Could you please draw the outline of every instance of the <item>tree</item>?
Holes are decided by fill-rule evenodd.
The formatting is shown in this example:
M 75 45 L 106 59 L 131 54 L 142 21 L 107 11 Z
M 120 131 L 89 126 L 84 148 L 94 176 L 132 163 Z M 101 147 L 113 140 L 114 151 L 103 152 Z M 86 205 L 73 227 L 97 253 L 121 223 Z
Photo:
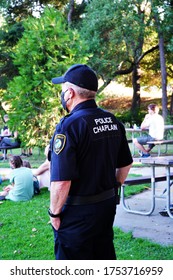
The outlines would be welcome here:
M 150 70 L 152 69 L 153 73 L 159 72 L 159 50 L 160 54 L 161 62 L 163 62 L 163 45 L 161 46 L 161 37 L 157 38 L 158 29 L 154 23 L 154 15 L 160 11 L 165 15 L 162 22 L 162 34 L 167 34 L 166 40 L 164 42 L 164 49 L 170 41 L 171 43 L 172 33 L 168 27 L 171 22 L 171 13 L 169 10 L 169 1 L 163 1 L 157 0 L 153 1 L 147 0 L 128 0 L 130 1 L 122 0 L 107 1 L 101 0 L 100 1 L 92 0 L 87 7 L 83 22 L 83 26 L 81 32 L 87 41 L 93 54 L 89 61 L 103 79 L 104 83 L 103 88 L 119 75 L 123 75 L 128 74 L 132 75 L 133 94 L 131 111 L 134 118 L 140 106 L 140 93 L 141 73 L 148 70 L 145 65 L 146 58 L 153 56 L 155 60 L 150 59 Z M 166 113 L 165 105 L 162 105 Z M 156 55 L 152 55 L 155 51 Z M 152 64 L 153 68 L 151 68 L 151 60 Z
M 23 20 L 30 16 L 40 16 L 44 9 L 47 4 L 52 5 L 57 9 L 62 9 L 68 2 L 68 0 L 63 0 L 59 1 L 53 0 L 36 0 L 38 1 L 32 0 L 33 1 L 27 0 L 9 0 L 5 1 L 1 0 L 0 14 L 3 14 L 6 20 L 6 24 L 2 28 L 0 34 L 0 51 L 1 49 L 0 58 L 0 89 L 5 89 L 9 80 L 13 78 L 17 73 L 17 68 L 13 64 L 11 57 L 14 48 L 18 41 L 21 37 L 24 30 L 24 28 L 22 24 Z M 77 9 L 78 5 L 75 2 L 75 10 Z M 70 1 L 70 6 L 75 1 Z M 71 8 L 69 11 L 70 15 L 72 14 Z M 84 5 L 79 5 L 80 7 Z M 70 24 L 70 18 L 69 21 Z M 76 14 L 75 15 L 76 18 Z
M 56 0 L 39 0 L 35 1 L 25 0 L 2 0 L 1 2 L 0 13 L 1 17 L 5 20 L 5 24 L 2 27 L 0 34 L 0 103 L 0 109 L 1 117 L 5 112 L 5 108 L 2 102 L 4 91 L 7 87 L 8 82 L 13 79 L 14 76 L 18 74 L 18 68 L 13 64 L 12 55 L 15 49 L 15 46 L 21 37 L 24 30 L 23 23 L 22 25 L 23 20 L 30 16 L 36 17 L 40 16 L 43 11 L 46 4 L 55 4 L 56 8 L 61 8 L 68 3 L 68 0 L 54 1 Z
M 57 9 L 63 8 L 68 2 L 69 0 L 21 0 L 1 0 L 1 9 L 4 16 L 7 20 L 10 25 L 10 23 L 12 24 L 17 22 L 21 22 L 21 21 L 29 16 L 33 15 L 34 16 L 39 16 L 44 10 L 45 6 L 50 5 L 52 5 Z
M 98 1 L 94 0 L 87 6 L 86 13 L 83 21 L 83 25 L 81 32 L 88 43 L 94 55 L 91 57 L 90 62 L 97 70 L 104 81 L 104 87 L 117 76 L 132 73 L 133 97 L 131 110 L 133 115 L 135 115 L 140 106 L 140 64 L 145 55 L 157 49 L 158 47 L 157 41 L 147 42 L 152 32 L 149 26 L 150 22 L 150 16 L 148 8 L 149 1 L 145 1 L 145 3 L 141 0 L 134 1 L 116 0 L 113 1 L 109 0 L 105 2 L 104 0 Z M 145 46 L 145 52 L 144 49 L 144 44 Z
M 14 63 L 18 69 L 19 73 L 8 85 L 7 93 L 4 96 L 4 101 L 8 102 L 9 106 L 9 116 L 11 120 L 10 124 L 13 129 L 17 128 L 21 137 L 22 143 L 29 146 L 45 146 L 45 143 L 49 141 L 54 129 L 55 125 L 62 114 L 59 97 L 58 98 L 57 87 L 52 86 L 51 80 L 54 76 L 63 74 L 69 66 L 76 63 L 83 63 L 87 61 L 87 49 L 86 45 L 80 38 L 78 32 L 67 28 L 67 25 L 61 13 L 52 8 L 46 8 L 43 15 L 39 18 L 29 18 L 24 23 L 25 30 L 15 49 L 14 58 Z
M 15 23 L 7 28 L 6 24 L 1 30 L 0 35 L 0 51 L 1 49 L 0 58 L 0 88 L 4 90 L 7 86 L 8 81 L 12 79 L 18 72 L 17 68 L 13 65 L 13 62 L 11 57 L 14 47 L 22 36 L 24 29 L 21 23 Z
M 156 1 L 151 1 L 152 12 L 154 21 L 158 35 L 160 59 L 161 76 L 162 90 L 162 113 L 165 120 L 166 120 L 168 114 L 167 103 L 167 77 L 166 64 L 165 57 L 164 38 L 164 34 L 163 36 L 164 30 L 166 28 L 162 27 L 165 26 L 162 24 L 163 20 L 162 21 L 162 16 L 165 16 L 164 3 L 158 3 L 161 1 Z

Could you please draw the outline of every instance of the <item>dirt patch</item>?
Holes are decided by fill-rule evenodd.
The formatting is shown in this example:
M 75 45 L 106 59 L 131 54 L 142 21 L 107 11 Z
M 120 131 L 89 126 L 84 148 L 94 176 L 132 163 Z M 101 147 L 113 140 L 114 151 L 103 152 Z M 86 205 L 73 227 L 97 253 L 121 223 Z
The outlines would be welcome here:
M 111 110 L 115 110 L 119 111 L 121 110 L 126 111 L 130 109 L 131 107 L 132 101 L 132 97 L 126 96 L 122 97 L 113 97 L 107 98 L 99 102 L 99 105 L 106 109 Z M 141 100 L 141 109 L 146 109 L 148 105 L 148 104 L 152 103 L 156 103 L 159 105 L 161 105 L 161 100 L 162 99 L 158 98 L 142 97 Z
M 116 109 L 120 109 L 125 110 L 131 107 L 132 99 L 129 97 L 116 97 L 114 98 L 107 98 L 107 99 L 100 102 L 99 105 L 105 108 L 106 109 L 112 109 L 110 110 Z

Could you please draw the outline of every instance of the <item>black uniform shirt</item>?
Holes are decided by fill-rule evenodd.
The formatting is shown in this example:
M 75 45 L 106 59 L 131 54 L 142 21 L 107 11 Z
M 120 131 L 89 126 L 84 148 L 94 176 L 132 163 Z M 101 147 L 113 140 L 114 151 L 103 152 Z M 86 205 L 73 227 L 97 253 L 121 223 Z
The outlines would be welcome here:
M 71 113 L 61 120 L 57 127 L 51 142 L 51 181 L 65 181 L 71 180 L 72 182 L 70 190 L 70 195 L 91 195 L 100 193 L 111 188 L 115 187 L 116 181 L 115 173 L 117 168 L 126 166 L 132 163 L 132 159 L 128 144 L 126 139 L 124 126 L 117 120 L 113 114 L 97 107 L 95 100 L 92 99 L 81 103 L 76 106 Z

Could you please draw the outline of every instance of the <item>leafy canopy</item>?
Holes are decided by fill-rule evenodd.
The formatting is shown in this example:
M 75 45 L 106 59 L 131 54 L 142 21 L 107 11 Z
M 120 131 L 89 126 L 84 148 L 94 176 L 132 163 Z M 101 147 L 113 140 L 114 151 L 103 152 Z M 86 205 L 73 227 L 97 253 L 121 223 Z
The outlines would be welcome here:
M 142 55 L 144 42 L 146 44 L 145 38 L 151 37 L 151 31 L 149 27 L 150 18 L 146 11 L 148 7 L 142 6 L 143 0 L 139 0 L 135 1 L 131 0 L 128 1 L 124 0 L 106 0 L 108 1 L 100 0 L 101 1 L 93 0 L 87 7 L 85 16 L 82 25 L 81 32 L 86 40 L 88 40 L 90 48 L 94 54 L 90 61 L 92 65 L 94 65 L 104 80 L 112 80 L 118 74 L 120 69 L 123 71 L 130 69 L 134 64 L 138 63 L 138 58 Z
M 15 77 L 8 85 L 7 94 L 4 95 L 4 99 L 9 105 L 9 115 L 11 120 L 10 124 L 13 129 L 18 129 L 22 143 L 26 146 L 44 146 L 50 139 L 54 130 L 55 126 L 62 114 L 62 111 L 58 94 L 58 86 L 52 85 L 51 79 L 56 76 L 61 75 L 66 71 L 69 66 L 76 63 L 85 63 L 87 60 L 87 48 L 85 43 L 81 40 L 77 31 L 68 29 L 64 19 L 61 13 L 52 8 L 46 8 L 43 15 L 38 19 L 30 17 L 24 24 L 25 30 L 22 37 L 19 41 L 17 45 L 13 56 L 14 60 L 14 64 L 18 67 L 19 75 Z

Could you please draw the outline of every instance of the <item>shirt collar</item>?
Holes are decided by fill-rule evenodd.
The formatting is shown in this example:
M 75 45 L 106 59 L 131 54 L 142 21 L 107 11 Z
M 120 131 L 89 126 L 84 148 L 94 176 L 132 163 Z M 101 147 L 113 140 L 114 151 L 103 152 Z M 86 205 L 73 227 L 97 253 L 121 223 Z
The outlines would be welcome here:
M 82 102 L 76 105 L 72 111 L 71 110 L 71 114 L 77 111 L 82 109 L 93 108 L 97 108 L 97 105 L 94 99 L 89 99 L 89 100 Z

